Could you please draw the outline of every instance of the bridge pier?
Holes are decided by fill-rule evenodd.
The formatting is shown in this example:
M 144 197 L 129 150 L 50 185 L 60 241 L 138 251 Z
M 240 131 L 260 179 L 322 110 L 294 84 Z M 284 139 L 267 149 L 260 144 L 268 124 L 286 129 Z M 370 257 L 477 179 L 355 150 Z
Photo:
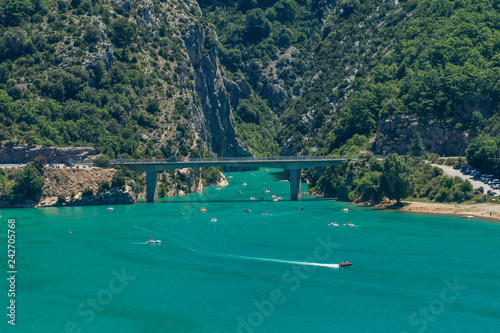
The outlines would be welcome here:
M 158 187 L 157 183 L 158 173 L 156 172 L 147 172 L 146 174 L 147 180 L 147 202 L 153 202 L 153 203 L 158 201 Z
M 301 173 L 302 169 L 289 169 L 290 184 L 290 188 L 291 200 L 294 201 L 301 200 Z

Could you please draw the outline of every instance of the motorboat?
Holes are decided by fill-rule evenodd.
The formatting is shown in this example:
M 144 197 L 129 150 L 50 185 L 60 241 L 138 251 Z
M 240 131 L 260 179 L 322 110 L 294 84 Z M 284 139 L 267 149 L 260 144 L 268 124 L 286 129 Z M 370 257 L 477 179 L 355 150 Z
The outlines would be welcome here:
M 351 222 L 347 222 L 349 223 L 342 224 L 345 226 L 356 226 Z
M 460 217 L 462 218 L 466 218 L 467 219 L 472 218 L 475 216 L 468 214 L 464 214 Z
M 217 217 L 216 219 L 215 217 L 211 219 L 211 222 L 217 222 Z
M 255 197 L 252 196 L 251 198 L 250 196 L 250 200 L 255 200 Z
M 245 182 L 241 184 L 244 186 L 247 186 L 247 183 Z
M 343 261 L 340 265 L 339 263 L 339 267 L 353 266 L 352 265 L 352 263 L 346 262 L 344 263 Z
M 330 226 L 339 226 L 339 224 L 335 222 L 333 222 L 328 225 Z
M 270 190 L 266 189 L 265 192 L 266 193 L 270 193 Z
M 229 179 L 232 179 L 234 177 L 232 176 L 228 176 Z
M 114 208 L 112 207 L 107 207 L 107 210 L 114 210 Z
M 157 240 L 151 239 L 147 241 L 146 244 L 161 244 L 161 240 Z
M 349 212 L 349 209 L 348 208 L 342 208 L 342 212 L 347 212 L 345 213 Z

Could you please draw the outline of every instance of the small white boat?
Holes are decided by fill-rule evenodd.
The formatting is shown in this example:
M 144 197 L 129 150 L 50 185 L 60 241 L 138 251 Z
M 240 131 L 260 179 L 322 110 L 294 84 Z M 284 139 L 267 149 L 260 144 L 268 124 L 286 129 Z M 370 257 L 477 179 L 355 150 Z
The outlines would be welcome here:
M 342 208 L 342 212 L 347 212 L 345 213 L 349 212 L 349 209 L 348 208 Z
M 114 208 L 112 207 L 107 207 L 107 210 L 114 210 Z
M 244 186 L 247 186 L 247 183 L 245 182 L 241 184 Z
M 145 243 L 148 244 L 161 244 L 161 240 L 156 240 L 150 239 L 152 240 L 149 240 Z
M 217 187 L 216 190 L 221 190 L 221 187 Z
M 212 217 L 211 222 L 217 222 L 217 218 L 213 218 Z

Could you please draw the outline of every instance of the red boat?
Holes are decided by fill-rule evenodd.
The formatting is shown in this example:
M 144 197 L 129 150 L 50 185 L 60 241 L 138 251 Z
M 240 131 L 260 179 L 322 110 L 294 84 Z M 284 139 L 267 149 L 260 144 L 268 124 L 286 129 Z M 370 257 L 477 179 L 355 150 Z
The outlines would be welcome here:
M 338 266 L 341 267 L 352 266 L 352 263 L 346 262 L 347 263 L 342 263 Z

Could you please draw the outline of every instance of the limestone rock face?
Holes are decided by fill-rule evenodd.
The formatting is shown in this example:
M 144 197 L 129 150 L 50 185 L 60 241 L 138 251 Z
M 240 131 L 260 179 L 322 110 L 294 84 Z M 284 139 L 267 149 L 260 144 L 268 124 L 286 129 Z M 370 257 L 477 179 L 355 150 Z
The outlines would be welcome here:
M 36 145 L 17 145 L 7 146 L 0 146 L 0 163 L 25 163 L 33 161 L 38 156 L 44 156 L 47 160 L 48 163 L 64 163 L 71 160 L 78 161 L 82 160 L 91 155 L 97 155 L 97 151 L 93 148 L 89 147 L 44 147 Z
M 184 41 L 193 67 L 195 72 L 195 88 L 200 98 L 207 129 L 212 139 L 211 141 L 212 149 L 218 156 L 223 157 L 251 156 L 250 152 L 244 148 L 242 143 L 237 136 L 230 102 L 224 82 L 225 81 L 218 63 L 217 49 L 215 45 L 208 50 L 204 47 L 206 39 L 210 31 L 206 28 L 194 24 L 193 31 Z M 235 86 L 230 84 L 235 99 L 239 93 Z
M 412 144 L 411 139 L 415 133 L 419 134 L 423 141 L 426 151 L 440 155 L 451 156 L 461 156 L 465 155 L 465 150 L 470 139 L 467 133 L 460 132 L 454 129 L 447 128 L 445 124 L 438 121 L 404 116 L 392 116 L 394 117 L 380 119 L 377 128 L 377 136 L 374 142 L 374 152 L 380 154 L 387 154 L 392 153 L 405 154 L 409 152 Z

